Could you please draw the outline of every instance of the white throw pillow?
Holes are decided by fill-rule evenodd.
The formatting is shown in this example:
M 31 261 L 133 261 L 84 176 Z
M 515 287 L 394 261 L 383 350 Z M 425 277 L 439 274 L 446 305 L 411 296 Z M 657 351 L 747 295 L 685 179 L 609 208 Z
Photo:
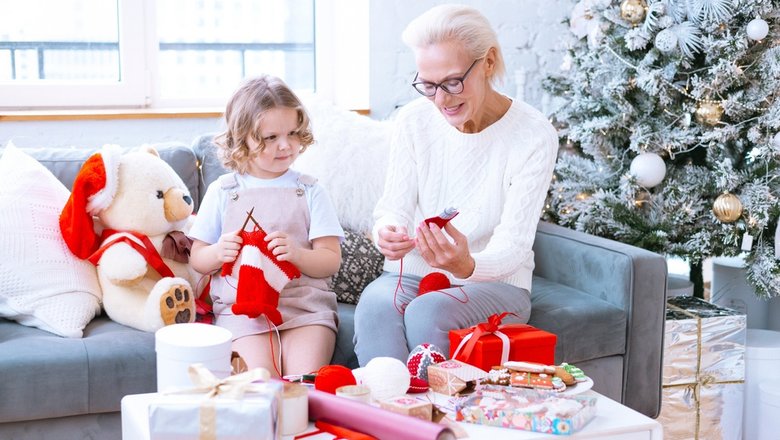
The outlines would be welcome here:
M 308 98 L 303 102 L 311 118 L 315 143 L 298 157 L 293 167 L 302 172 L 314 176 L 327 191 L 335 207 L 342 226 L 346 229 L 362 233 L 371 231 L 373 224 L 373 210 L 383 191 L 390 146 L 391 133 L 394 123 L 390 120 L 375 120 L 351 111 L 341 109 L 322 99 Z
M 69 196 L 69 191 L 48 169 L 20 149 L 9 144 L 0 157 L 0 316 L 62 336 L 78 338 L 82 337 L 84 328 L 100 311 L 101 292 L 94 265 L 79 259 L 70 252 L 61 236 L 58 217 Z

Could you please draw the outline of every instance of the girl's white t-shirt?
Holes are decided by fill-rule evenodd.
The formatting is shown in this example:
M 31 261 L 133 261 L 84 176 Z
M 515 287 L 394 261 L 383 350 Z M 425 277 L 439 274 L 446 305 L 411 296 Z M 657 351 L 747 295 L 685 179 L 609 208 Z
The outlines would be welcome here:
M 209 185 L 198 211 L 191 229 L 188 235 L 192 238 L 211 244 L 216 243 L 223 232 L 222 227 L 222 221 L 229 191 L 223 190 L 218 179 Z M 328 194 L 320 184 L 316 183 L 306 188 L 305 196 L 310 213 L 311 221 L 309 233 L 309 240 L 327 236 L 336 236 L 343 240 L 344 232 L 340 225 L 336 211 Z M 253 188 L 297 188 L 301 173 L 290 168 L 285 174 L 273 179 L 261 179 L 249 175 L 236 173 L 236 179 L 239 190 Z M 265 231 L 269 233 L 274 231 Z

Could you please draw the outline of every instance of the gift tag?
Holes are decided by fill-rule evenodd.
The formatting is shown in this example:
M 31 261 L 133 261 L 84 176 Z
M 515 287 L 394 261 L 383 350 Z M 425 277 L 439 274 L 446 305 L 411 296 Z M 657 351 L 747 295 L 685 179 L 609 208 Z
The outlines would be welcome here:
M 750 233 L 745 232 L 743 236 L 741 247 L 742 251 L 750 251 L 752 247 L 753 239 L 752 235 L 748 234 Z

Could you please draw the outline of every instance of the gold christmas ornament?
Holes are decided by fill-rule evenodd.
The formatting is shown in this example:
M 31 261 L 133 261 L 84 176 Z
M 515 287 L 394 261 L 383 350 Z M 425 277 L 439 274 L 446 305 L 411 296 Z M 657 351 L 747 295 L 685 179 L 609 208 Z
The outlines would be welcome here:
M 743 206 L 740 200 L 736 195 L 726 192 L 717 197 L 713 205 L 713 214 L 722 222 L 727 223 L 731 223 L 740 218 L 743 210 Z
M 721 118 L 723 114 L 724 110 L 720 103 L 713 101 L 700 101 L 698 104 L 695 114 L 696 121 L 700 124 L 713 126 L 721 122 Z
M 591 196 L 590 192 L 584 191 L 579 193 L 575 196 L 575 200 L 579 201 L 583 201 L 589 199 Z
M 640 190 L 636 193 L 634 203 L 635 207 L 640 208 L 642 208 L 645 204 L 651 200 L 651 196 L 649 192 L 645 190 Z
M 630 23 L 637 25 L 639 23 L 645 18 L 647 5 L 645 0 L 623 0 L 620 5 L 620 13 L 622 18 Z

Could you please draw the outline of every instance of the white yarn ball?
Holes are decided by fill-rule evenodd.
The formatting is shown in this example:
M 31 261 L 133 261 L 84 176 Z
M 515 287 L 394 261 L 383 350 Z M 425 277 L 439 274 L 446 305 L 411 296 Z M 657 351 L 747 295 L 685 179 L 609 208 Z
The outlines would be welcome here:
M 354 376 L 356 380 L 356 384 L 359 385 L 364 384 L 363 376 L 365 371 L 365 367 L 360 367 L 352 370 L 353 376 Z
M 410 374 L 405 364 L 401 361 L 397 359 L 389 357 L 376 357 L 369 361 L 361 373 L 363 384 L 369 387 L 372 397 L 376 400 L 381 400 L 406 394 L 410 384 Z
M 633 159 L 630 166 L 630 173 L 634 175 L 638 183 L 645 188 L 651 188 L 657 185 L 663 181 L 666 171 L 665 161 L 658 155 L 654 153 L 642 153 Z
M 768 34 L 769 28 L 767 22 L 760 18 L 756 18 L 749 22 L 746 30 L 748 37 L 754 40 L 761 40 L 765 38 Z
M 667 54 L 672 52 L 676 49 L 678 42 L 678 38 L 676 34 L 672 30 L 668 29 L 664 29 L 657 34 L 655 38 L 654 43 L 655 47 L 660 51 Z

